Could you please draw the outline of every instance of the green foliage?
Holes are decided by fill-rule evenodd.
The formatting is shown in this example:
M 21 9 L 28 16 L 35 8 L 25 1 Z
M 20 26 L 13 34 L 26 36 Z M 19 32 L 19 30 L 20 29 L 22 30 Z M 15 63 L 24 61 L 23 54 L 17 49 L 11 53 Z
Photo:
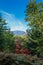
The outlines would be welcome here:
M 12 53 L 13 54 L 9 53 L 11 54 L 8 53 L 4 54 L 5 53 L 2 54 L 1 52 L 0 57 L 0 65 L 43 65 L 43 60 L 42 60 L 38 58 L 37 59 L 36 61 L 36 56 L 31 56 L 19 55 L 21 54 L 17 55 L 16 55 Z
M 14 36 L 13 35 L 10 31 L 9 31 L 5 33 L 4 38 L 5 36 L 5 41 L 4 50 L 8 52 L 12 52 L 11 51 L 13 52 L 15 48 Z
M 16 55 L 18 56 L 14 56 L 14 58 L 13 58 L 9 56 L 8 56 L 3 59 L 2 60 L 2 64 L 0 65 L 8 65 L 6 64 L 11 65 L 32 65 L 29 61 L 28 63 L 25 57 L 26 56 L 20 55 Z
M 4 32 L 5 32 L 7 28 L 5 28 L 6 26 L 5 19 L 4 21 L 0 15 L 0 51 L 2 51 L 4 42 Z
M 42 51 L 43 45 L 43 3 L 39 2 L 41 3 L 35 3 L 37 2 L 33 0 L 29 2 L 26 9 L 26 16 L 25 20 L 29 22 L 28 25 L 28 27 L 29 25 L 31 29 L 29 30 L 28 28 L 27 32 L 29 41 L 29 47 L 33 53 L 43 53 L 43 49 Z
M 10 29 L 7 29 L 7 25 L 5 20 L 0 16 L 0 51 L 5 51 L 9 52 L 15 49 L 14 39 L 14 35 L 10 32 Z
M 25 36 L 15 36 L 15 40 L 18 40 L 19 42 L 22 46 L 22 48 L 28 48 L 27 37 Z

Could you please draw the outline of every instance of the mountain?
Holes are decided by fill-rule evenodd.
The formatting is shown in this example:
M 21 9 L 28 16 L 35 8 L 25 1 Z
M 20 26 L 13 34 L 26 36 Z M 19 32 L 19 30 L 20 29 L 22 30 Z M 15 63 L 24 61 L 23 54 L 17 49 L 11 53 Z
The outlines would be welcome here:
M 26 35 L 26 32 L 17 30 L 15 31 L 11 31 L 13 34 L 18 35 Z

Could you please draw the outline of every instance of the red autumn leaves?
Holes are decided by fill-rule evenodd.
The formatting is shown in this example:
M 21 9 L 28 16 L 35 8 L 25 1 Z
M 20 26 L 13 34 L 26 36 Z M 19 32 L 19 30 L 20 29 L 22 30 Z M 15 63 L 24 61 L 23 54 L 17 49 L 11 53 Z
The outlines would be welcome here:
M 23 47 L 21 44 L 16 44 L 15 53 L 18 54 L 24 54 L 29 55 L 30 53 L 29 49 L 25 48 L 24 50 Z

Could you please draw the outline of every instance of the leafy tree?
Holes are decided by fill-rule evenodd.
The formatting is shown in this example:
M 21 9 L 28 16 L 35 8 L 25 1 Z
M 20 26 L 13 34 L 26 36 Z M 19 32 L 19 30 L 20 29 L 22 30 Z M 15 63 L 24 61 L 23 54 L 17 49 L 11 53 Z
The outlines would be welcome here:
M 3 47 L 4 43 L 4 32 L 8 29 L 6 27 L 6 23 L 4 19 L 1 17 L 1 14 L 0 17 L 0 52 L 2 50 L 4 46 Z
M 0 17 L 0 51 L 5 51 L 9 52 L 13 51 L 15 47 L 14 40 L 14 36 L 11 32 L 10 29 L 7 29 L 7 25 L 5 20 L 1 17 L 1 14 Z
M 4 50 L 7 52 L 13 52 L 15 49 L 15 41 L 14 36 L 10 31 L 9 29 L 6 33 L 5 31 L 4 39 L 5 37 L 5 41 Z
M 29 25 L 31 29 L 29 30 L 28 28 L 27 32 L 29 40 L 29 47 L 31 51 L 31 52 L 35 53 L 39 52 L 37 53 L 43 53 L 43 3 L 41 3 L 41 2 L 37 4 L 36 1 L 37 0 L 30 0 L 30 1 L 27 6 L 26 11 L 26 16 L 25 20 L 29 22 L 28 25 L 28 27 Z

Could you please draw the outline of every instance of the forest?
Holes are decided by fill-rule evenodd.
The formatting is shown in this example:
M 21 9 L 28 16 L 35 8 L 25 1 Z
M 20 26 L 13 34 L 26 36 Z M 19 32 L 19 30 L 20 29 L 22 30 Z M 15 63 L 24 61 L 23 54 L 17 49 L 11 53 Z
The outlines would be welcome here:
M 28 24 L 27 26 L 31 27 L 26 30 L 27 34 L 26 35 L 18 36 L 13 34 L 10 30 L 11 29 L 7 27 L 8 22 L 7 24 L 6 21 L 3 17 L 1 13 L 0 14 L 0 65 L 43 65 L 43 2 L 41 2 L 37 3 L 36 0 L 30 0 L 30 3 L 29 1 L 26 7 L 25 14 L 25 21 L 29 23 Z

